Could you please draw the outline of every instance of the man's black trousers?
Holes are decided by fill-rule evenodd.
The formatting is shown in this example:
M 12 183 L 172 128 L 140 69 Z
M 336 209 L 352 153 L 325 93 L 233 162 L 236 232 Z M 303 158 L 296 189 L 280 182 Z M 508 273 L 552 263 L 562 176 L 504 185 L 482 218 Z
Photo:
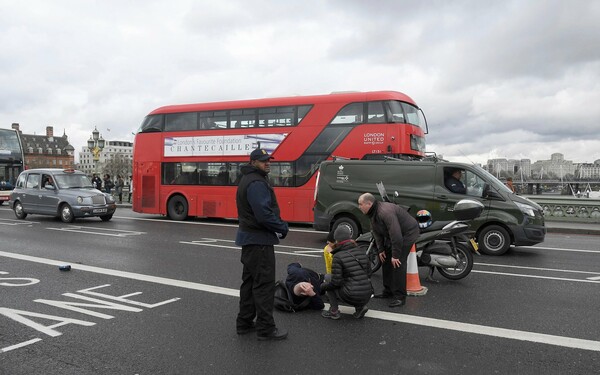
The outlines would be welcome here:
M 275 283 L 275 257 L 273 245 L 247 245 L 242 247 L 241 260 L 243 265 L 242 284 L 240 288 L 240 294 L 239 313 L 237 319 L 237 328 L 240 329 L 250 326 L 256 316 L 256 326 L 258 335 L 270 335 L 276 328 L 273 316 Z

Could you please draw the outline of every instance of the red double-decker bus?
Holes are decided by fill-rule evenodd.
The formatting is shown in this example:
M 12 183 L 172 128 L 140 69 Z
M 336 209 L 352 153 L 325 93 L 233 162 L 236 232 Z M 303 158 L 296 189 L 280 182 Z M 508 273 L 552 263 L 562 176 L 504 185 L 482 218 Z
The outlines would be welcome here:
M 289 97 L 166 106 L 152 111 L 144 120 L 135 136 L 133 162 L 133 210 L 137 212 L 166 215 L 175 220 L 183 220 L 189 216 L 225 218 L 237 218 L 235 196 L 240 166 L 249 162 L 249 153 L 260 146 L 273 155 L 269 177 L 276 192 L 283 220 L 294 222 L 313 222 L 312 211 L 316 172 L 321 161 L 337 157 L 357 159 L 380 158 L 387 156 L 399 158 L 420 158 L 424 156 L 427 127 L 423 113 L 411 98 L 402 93 L 390 91 L 335 93 L 327 95 Z

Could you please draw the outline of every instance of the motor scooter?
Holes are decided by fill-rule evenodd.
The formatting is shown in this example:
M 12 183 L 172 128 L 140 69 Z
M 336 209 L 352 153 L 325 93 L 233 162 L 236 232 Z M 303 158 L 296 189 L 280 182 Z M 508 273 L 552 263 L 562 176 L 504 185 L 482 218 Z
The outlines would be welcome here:
M 436 269 L 446 278 L 452 280 L 458 280 L 467 276 L 472 270 L 474 261 L 472 252 L 477 252 L 477 244 L 472 238 L 474 232 L 469 229 L 468 221 L 477 218 L 484 209 L 484 205 L 477 201 L 469 199 L 463 199 L 456 203 L 453 210 L 456 221 L 434 221 L 429 227 L 423 228 L 415 244 L 418 266 L 428 266 L 430 270 L 427 280 L 436 282 L 432 275 Z M 376 272 L 381 266 L 377 246 L 371 232 L 363 234 L 356 239 L 357 243 L 364 245 L 368 244 L 366 252 L 371 264 L 371 272 Z M 377 186 L 384 201 L 393 203 L 386 194 L 383 183 L 379 183 Z M 395 192 L 395 198 L 399 193 Z

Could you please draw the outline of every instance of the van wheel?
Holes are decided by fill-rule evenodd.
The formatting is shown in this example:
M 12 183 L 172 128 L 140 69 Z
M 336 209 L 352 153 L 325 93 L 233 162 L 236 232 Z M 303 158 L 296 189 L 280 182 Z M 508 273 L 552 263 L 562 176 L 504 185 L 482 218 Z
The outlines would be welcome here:
M 343 226 L 347 227 L 350 231 L 352 239 L 356 239 L 359 235 L 358 230 L 358 226 L 356 222 L 356 221 L 349 217 L 344 216 L 337 219 L 334 223 L 332 227 L 332 231 L 335 232 L 335 231 L 338 227 Z
M 480 246 L 483 253 L 489 255 L 502 255 L 507 252 L 510 246 L 510 237 L 508 233 L 505 229 L 500 226 L 496 225 L 492 225 L 487 227 L 482 230 L 478 237 L 478 242 Z
M 180 195 L 176 195 L 169 200 L 167 207 L 168 215 L 172 220 L 181 221 L 185 220 L 188 215 L 188 202 L 184 197 Z

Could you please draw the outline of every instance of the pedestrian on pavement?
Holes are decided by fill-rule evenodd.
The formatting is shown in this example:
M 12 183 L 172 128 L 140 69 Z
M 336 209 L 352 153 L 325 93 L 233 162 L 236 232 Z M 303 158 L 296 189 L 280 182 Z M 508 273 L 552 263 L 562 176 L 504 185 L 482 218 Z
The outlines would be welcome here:
M 93 175 L 92 182 L 94 188 L 98 190 L 101 190 L 102 186 L 102 180 L 98 175 L 94 173 Z
M 115 192 L 118 196 L 119 200 L 119 203 L 122 203 L 122 197 L 123 193 L 124 181 L 121 175 L 117 175 L 117 177 L 115 187 Z
M 324 308 L 324 304 L 321 298 L 321 291 L 322 277 L 314 271 L 304 267 L 299 263 L 290 263 L 287 268 L 287 275 L 285 283 L 289 291 L 291 291 L 294 304 L 299 306 L 307 297 L 310 301 L 306 307 L 315 310 L 321 310 Z
M 362 319 L 368 310 L 367 305 L 373 292 L 370 276 L 371 272 L 370 263 L 367 257 L 365 250 L 357 246 L 356 242 L 352 240 L 350 229 L 345 226 L 338 226 L 334 233 L 335 244 L 332 251 L 333 256 L 332 265 L 332 274 L 325 276 L 325 281 L 321 286 L 321 291 L 325 291 L 329 299 L 330 309 L 322 312 L 322 317 L 337 320 L 342 316 L 339 310 L 339 300 L 349 304 L 355 307 L 354 317 L 358 319 Z
M 239 225 L 235 243 L 242 247 L 241 256 L 241 261 L 243 265 L 242 282 L 240 289 L 239 311 L 236 322 L 237 334 L 244 334 L 256 330 L 258 340 L 278 340 L 285 339 L 288 334 L 286 330 L 277 328 L 273 317 L 275 282 L 275 260 L 274 245 L 279 243 L 280 238 L 285 238 L 288 232 L 288 224 L 281 219 L 280 211 L 274 191 L 269 183 L 268 178 L 271 157 L 266 150 L 258 148 L 251 152 L 249 164 L 243 165 L 241 169 L 242 177 L 239 183 L 236 195 Z
M 103 179 L 105 191 L 106 193 L 111 194 L 111 191 L 114 185 L 111 179 L 109 174 L 105 174 Z
M 418 237 L 420 232 L 418 222 L 404 209 L 393 203 L 377 201 L 371 193 L 365 193 L 360 196 L 358 200 L 359 209 L 370 218 L 373 235 L 379 252 L 379 256 L 382 263 L 383 281 L 384 291 L 373 296 L 377 298 L 391 298 L 390 307 L 397 307 L 402 306 L 406 303 L 407 259 L 411 249 Z
M 507 187 L 514 193 L 516 192 L 513 182 L 513 181 L 512 177 L 507 177 L 506 182 Z

